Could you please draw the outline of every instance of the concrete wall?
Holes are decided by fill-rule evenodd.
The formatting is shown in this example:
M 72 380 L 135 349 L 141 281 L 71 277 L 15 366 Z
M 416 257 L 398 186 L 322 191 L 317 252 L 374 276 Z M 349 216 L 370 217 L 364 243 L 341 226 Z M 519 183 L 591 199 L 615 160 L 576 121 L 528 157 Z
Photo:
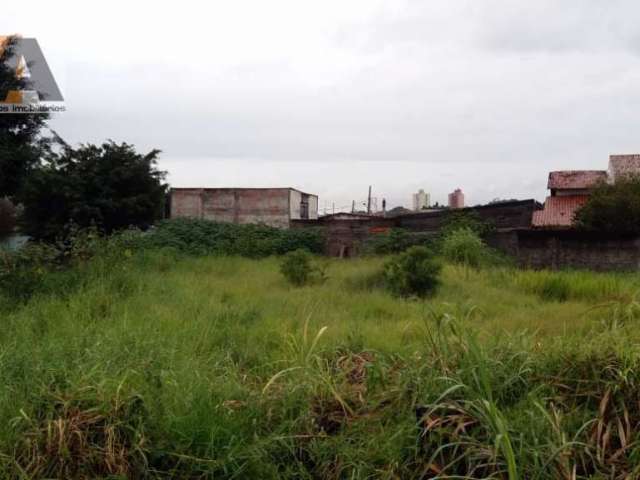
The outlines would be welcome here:
M 315 195 L 308 194 L 292 189 L 290 192 L 290 216 L 291 220 L 312 220 L 318 218 L 318 197 Z M 307 204 L 306 218 L 302 218 L 302 210 L 301 206 L 303 201 Z
M 318 219 L 318 197 L 315 195 L 310 195 L 309 198 L 309 219 Z
M 563 268 L 576 268 L 605 271 L 610 270 L 618 270 L 637 271 L 640 267 L 640 238 L 631 236 L 593 234 L 579 231 L 548 231 L 517 231 L 517 260 L 522 267 L 558 269 Z
M 301 219 L 301 207 L 300 209 L 302 198 L 302 193 L 296 190 L 291 190 L 289 196 L 290 219 Z
M 640 237 L 602 234 L 583 232 L 572 230 L 524 230 L 517 230 L 496 232 L 487 239 L 489 245 L 513 257 L 521 267 L 539 269 L 558 269 L 571 268 L 604 271 L 637 271 L 640 267 Z

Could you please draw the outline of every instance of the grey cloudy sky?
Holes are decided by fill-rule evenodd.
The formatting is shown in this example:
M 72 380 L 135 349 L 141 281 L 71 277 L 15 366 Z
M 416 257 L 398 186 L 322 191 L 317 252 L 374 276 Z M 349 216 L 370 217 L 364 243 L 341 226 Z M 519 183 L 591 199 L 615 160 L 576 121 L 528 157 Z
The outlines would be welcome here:
M 68 110 L 51 124 L 69 143 L 98 142 L 107 138 L 134 143 L 141 150 L 161 148 L 161 165 L 174 186 L 291 186 L 320 194 L 320 207 L 334 203 L 339 207 L 365 199 L 368 184 L 392 206 L 410 203 L 410 194 L 421 187 L 431 192 L 434 200 L 445 201 L 447 192 L 461 186 L 471 204 L 502 198 L 544 198 L 548 170 L 576 168 L 603 169 L 610 153 L 640 153 L 638 110 L 640 91 L 640 3 L 635 0 L 333 0 L 121 1 L 31 1 L 27 9 L 20 1 L 1 6 L 0 33 L 16 33 L 38 39 L 65 96 Z

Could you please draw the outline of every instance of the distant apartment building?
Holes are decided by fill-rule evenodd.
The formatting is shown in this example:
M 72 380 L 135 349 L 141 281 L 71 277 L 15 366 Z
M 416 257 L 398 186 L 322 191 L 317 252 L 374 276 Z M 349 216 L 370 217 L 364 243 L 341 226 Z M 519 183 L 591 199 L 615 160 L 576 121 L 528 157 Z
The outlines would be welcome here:
M 421 188 L 418 192 L 413 194 L 412 198 L 413 202 L 412 201 L 414 211 L 419 211 L 429 207 L 430 203 L 430 194 L 426 192 Z
M 318 197 L 292 188 L 172 188 L 171 193 L 171 218 L 183 217 L 204 219 L 222 222 L 242 224 L 262 224 L 282 228 L 289 228 L 291 220 L 313 220 L 318 218 Z
M 609 160 L 608 170 L 576 170 L 554 171 L 549 173 L 547 188 L 551 193 L 546 199 L 543 209 L 533 213 L 532 226 L 539 229 L 567 229 L 572 227 L 576 211 L 587 202 L 588 198 L 595 186 L 602 182 L 614 183 L 621 178 L 627 175 L 640 175 L 640 155 L 636 154 L 629 155 L 610 155 Z
M 458 188 L 448 195 L 448 204 L 449 208 L 464 208 L 465 205 L 463 192 Z

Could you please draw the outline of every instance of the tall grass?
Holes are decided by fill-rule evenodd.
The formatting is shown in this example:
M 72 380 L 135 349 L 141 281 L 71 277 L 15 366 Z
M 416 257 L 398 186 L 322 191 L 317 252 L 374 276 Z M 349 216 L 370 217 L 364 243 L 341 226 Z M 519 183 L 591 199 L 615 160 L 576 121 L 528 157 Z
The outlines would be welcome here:
M 640 290 L 640 282 L 635 275 L 618 273 L 592 273 L 581 271 L 547 271 L 513 270 L 512 282 L 526 292 L 535 294 L 544 300 L 556 301 L 577 300 L 585 300 L 593 302 L 628 298 Z
M 0 334 L 0 423 L 0 470 L 6 478 L 90 478 L 116 476 L 134 478 L 568 478 L 633 478 L 638 475 L 639 373 L 638 335 L 633 316 L 615 326 L 599 321 L 612 311 L 598 308 L 599 302 L 636 288 L 633 278 L 615 275 L 618 291 L 594 296 L 571 289 L 566 301 L 546 301 L 529 288 L 543 272 L 475 270 L 464 276 L 460 267 L 446 266 L 437 296 L 426 300 L 396 298 L 366 281 L 357 281 L 380 269 L 385 260 L 375 258 L 329 263 L 326 283 L 292 288 L 280 275 L 278 258 L 253 260 L 236 257 L 184 257 L 171 251 L 147 251 L 108 261 L 98 258 L 83 267 L 82 280 L 66 295 L 46 291 L 2 315 Z M 601 275 L 566 273 L 562 278 L 590 276 L 593 284 L 607 283 Z

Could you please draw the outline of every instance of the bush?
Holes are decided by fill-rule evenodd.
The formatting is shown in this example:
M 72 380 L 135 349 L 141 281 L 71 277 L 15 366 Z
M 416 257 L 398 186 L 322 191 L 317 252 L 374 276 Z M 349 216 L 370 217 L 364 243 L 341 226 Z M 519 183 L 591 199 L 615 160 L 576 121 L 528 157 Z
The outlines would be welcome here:
M 35 294 L 43 290 L 46 284 L 44 280 L 46 275 L 55 270 L 58 261 L 60 257 L 60 250 L 50 245 L 32 243 L 14 252 L 4 250 L 0 250 L 0 291 L 5 298 L 12 302 L 20 303 L 26 301 Z
M 326 278 L 325 270 L 322 266 L 314 264 L 312 255 L 307 250 L 299 249 L 292 252 L 287 253 L 284 257 L 280 267 L 281 272 L 288 282 L 296 286 L 301 286 L 309 284 L 313 280 L 320 281 L 324 281 Z
M 384 269 L 384 275 L 385 285 L 395 294 L 402 296 L 410 296 L 414 295 L 420 297 L 431 295 L 436 291 L 440 283 L 439 275 L 441 270 L 441 266 L 434 258 L 430 250 L 422 246 L 412 246 L 407 251 L 394 257 L 385 264 Z
M 634 175 L 617 179 L 615 184 L 601 182 L 592 192 L 587 202 L 576 212 L 574 220 L 577 227 L 584 230 L 623 234 L 640 234 L 640 176 Z
M 308 283 L 313 272 L 311 256 L 306 250 L 296 250 L 285 255 L 280 267 L 281 272 L 288 282 L 296 286 L 301 286 Z
M 300 249 L 305 249 L 312 253 L 322 253 L 324 249 L 324 238 L 321 230 L 313 228 L 305 228 L 284 230 L 262 225 L 241 225 L 196 219 L 179 218 L 160 222 L 156 227 L 145 236 L 145 244 L 150 247 L 170 247 L 180 252 L 192 255 L 238 255 L 253 258 L 258 258 L 274 255 L 279 255 Z
M 481 237 L 483 237 L 495 230 L 495 226 L 491 223 L 482 219 L 478 213 L 474 211 L 449 210 L 447 213 L 443 221 L 441 232 L 443 238 L 455 231 L 462 229 L 469 229 Z
M 108 237 L 102 236 L 96 228 L 80 229 L 71 225 L 65 239 L 55 243 L 29 242 L 23 247 L 13 251 L 0 249 L 0 296 L 3 304 L 11 308 L 27 301 L 36 294 L 52 294 L 67 295 L 90 275 L 107 275 L 115 269 L 122 266 L 123 261 L 138 253 L 143 254 L 142 242 L 143 236 L 138 230 L 127 230 Z
M 381 234 L 373 235 L 368 239 L 365 245 L 365 252 L 367 253 L 379 255 L 394 254 L 402 252 L 415 245 L 425 245 L 429 239 L 427 235 L 416 233 L 411 233 L 404 229 L 400 228 L 392 228 L 389 232 Z
M 488 249 L 478 234 L 468 227 L 465 227 L 452 231 L 444 237 L 442 244 L 442 253 L 445 258 L 452 262 L 476 268 L 488 260 L 489 254 Z

